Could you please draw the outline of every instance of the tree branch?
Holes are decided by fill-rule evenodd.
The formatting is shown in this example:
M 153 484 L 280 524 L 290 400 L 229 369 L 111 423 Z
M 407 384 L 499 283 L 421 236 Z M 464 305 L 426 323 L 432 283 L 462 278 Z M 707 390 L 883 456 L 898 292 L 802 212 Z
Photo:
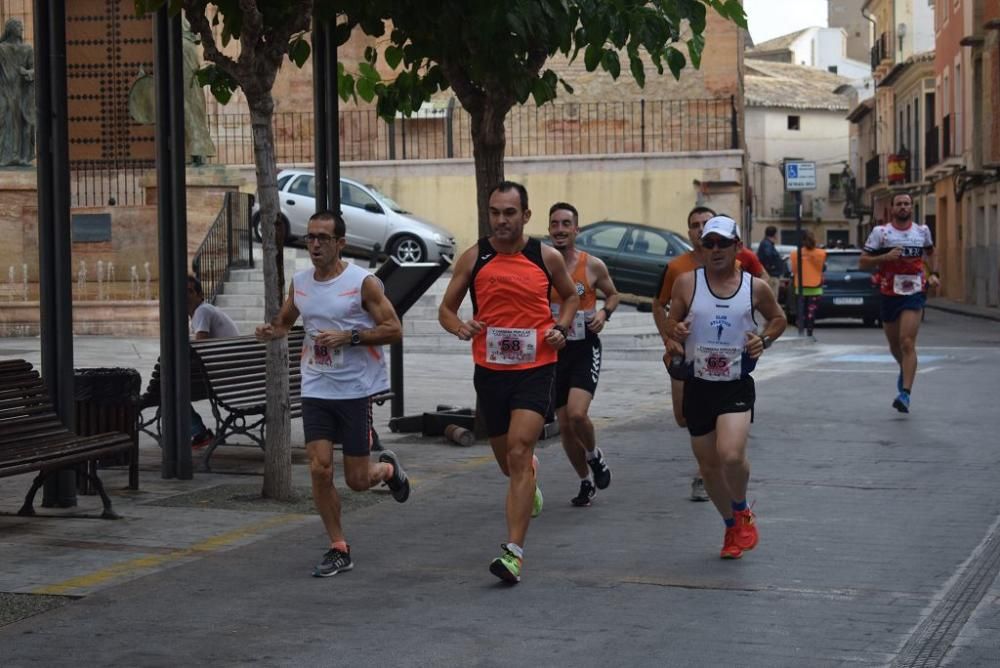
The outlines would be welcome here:
M 238 81 L 243 78 L 243 71 L 239 63 L 220 51 L 216 43 L 214 34 L 206 15 L 208 0 L 184 0 L 184 12 L 193 32 L 199 35 L 205 59 L 214 64 L 234 79 Z

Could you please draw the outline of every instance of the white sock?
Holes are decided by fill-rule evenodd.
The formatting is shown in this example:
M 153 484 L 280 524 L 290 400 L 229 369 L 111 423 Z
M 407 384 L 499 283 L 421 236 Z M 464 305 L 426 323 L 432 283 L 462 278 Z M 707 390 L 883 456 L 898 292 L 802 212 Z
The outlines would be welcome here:
M 587 461 L 591 461 L 595 460 L 599 458 L 601 454 L 599 448 L 595 447 L 593 451 L 588 452 L 587 457 Z
M 591 481 L 589 482 L 593 483 L 593 478 L 592 474 L 588 473 L 589 474 L 585 476 L 580 478 L 581 482 L 586 480 L 587 481 Z
M 520 546 L 513 543 L 506 543 L 506 549 L 517 557 L 523 560 L 523 548 Z

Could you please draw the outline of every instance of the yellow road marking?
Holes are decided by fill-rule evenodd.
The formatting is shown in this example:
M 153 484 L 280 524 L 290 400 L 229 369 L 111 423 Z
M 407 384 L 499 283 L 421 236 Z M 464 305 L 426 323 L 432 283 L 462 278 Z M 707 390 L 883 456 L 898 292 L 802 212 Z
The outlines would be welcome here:
M 74 590 L 94 587 L 119 578 L 137 575 L 141 572 L 155 568 L 193 556 L 217 551 L 241 540 L 275 527 L 309 518 L 310 516 L 298 514 L 283 515 L 214 536 L 186 548 L 180 548 L 164 554 L 145 556 L 118 563 L 91 573 L 71 578 L 61 582 L 39 587 L 31 592 L 35 594 L 64 595 Z

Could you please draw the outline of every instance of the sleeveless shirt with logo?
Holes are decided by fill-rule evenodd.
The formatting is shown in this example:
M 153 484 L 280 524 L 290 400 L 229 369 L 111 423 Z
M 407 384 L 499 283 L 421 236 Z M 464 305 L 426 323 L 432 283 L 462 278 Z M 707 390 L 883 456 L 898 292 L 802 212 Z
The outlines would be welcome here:
M 315 338 L 321 330 L 365 330 L 375 328 L 375 321 L 362 305 L 362 283 L 372 274 L 351 263 L 347 263 L 345 270 L 328 281 L 315 281 L 313 268 L 296 273 L 293 278 L 293 303 L 302 316 L 305 332 L 301 360 L 302 383 L 301 392 L 303 397 L 327 399 L 355 399 L 367 397 L 388 390 L 389 386 L 384 355 L 381 346 L 344 346 L 334 349 L 316 343 Z
M 704 268 L 697 268 L 695 272 L 695 288 L 690 309 L 686 319 L 690 324 L 690 333 L 685 343 L 685 353 L 692 377 L 710 381 L 733 381 L 748 377 L 755 367 L 756 361 L 745 353 L 747 334 L 756 330 L 756 323 L 753 316 L 752 291 L 752 275 L 740 270 L 740 285 L 734 293 L 726 297 L 715 295 L 708 284 Z
M 580 301 L 578 309 L 572 325 L 569 329 L 567 335 L 567 345 L 575 342 L 596 339 L 598 335 L 587 329 L 586 325 L 595 315 L 597 298 L 596 291 L 587 278 L 587 267 L 589 259 L 589 254 L 579 250 L 574 270 L 570 275 Z M 562 299 L 553 287 L 550 291 L 551 310 L 554 319 L 558 320 L 561 307 Z
M 485 323 L 485 330 L 472 339 L 472 350 L 475 364 L 493 370 L 523 370 L 556 363 L 557 351 L 543 341 L 545 334 L 554 324 L 550 309 L 549 296 L 551 278 L 542 259 L 541 243 L 536 239 L 530 239 L 520 252 L 510 254 L 498 253 L 486 237 L 478 241 L 478 255 L 471 275 L 470 288 L 474 319 Z
M 877 270 L 881 278 L 880 290 L 883 295 L 892 296 L 903 296 L 919 293 L 925 290 L 923 254 L 933 247 L 932 235 L 928 226 L 911 222 L 906 229 L 900 230 L 890 223 L 877 226 L 871 232 L 864 246 L 864 252 L 875 254 L 894 247 L 902 247 L 902 254 L 898 259 L 880 264 Z

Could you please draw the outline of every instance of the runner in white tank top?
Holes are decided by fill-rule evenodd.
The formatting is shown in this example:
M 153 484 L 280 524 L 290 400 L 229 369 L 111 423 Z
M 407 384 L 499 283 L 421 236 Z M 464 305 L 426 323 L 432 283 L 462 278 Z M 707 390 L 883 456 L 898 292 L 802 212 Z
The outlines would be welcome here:
M 750 470 L 746 449 L 755 398 L 754 382 L 750 375 L 759 357 L 786 328 L 785 316 L 766 282 L 742 271 L 736 264 L 736 254 L 740 246 L 738 225 L 726 216 L 714 216 L 705 224 L 701 240 L 703 267 L 679 276 L 673 286 L 666 331 L 672 339 L 685 345 L 685 356 L 689 374 L 684 387 L 683 412 L 706 491 L 723 518 L 726 528 L 720 556 L 725 559 L 737 559 L 756 546 L 758 539 L 755 516 L 745 502 Z M 753 315 L 755 308 L 768 320 L 758 335 Z
M 343 445 L 344 478 L 351 489 L 361 492 L 385 481 L 397 501 L 404 502 L 409 497 L 410 485 L 395 453 L 383 450 L 377 464 L 370 460 L 371 396 L 388 388 L 382 345 L 401 340 L 401 325 L 390 301 L 386 298 L 381 281 L 340 258 L 346 235 L 345 222 L 336 214 L 321 211 L 310 219 L 305 238 L 314 267 L 294 275 L 287 298 L 275 320 L 256 329 L 257 340 L 267 341 L 286 336 L 301 313 L 306 331 L 302 355 L 302 416 L 311 471 L 314 501 L 329 536 L 330 548 L 312 573 L 318 577 L 327 577 L 354 568 L 341 523 L 340 500 L 333 483 L 333 443 Z

